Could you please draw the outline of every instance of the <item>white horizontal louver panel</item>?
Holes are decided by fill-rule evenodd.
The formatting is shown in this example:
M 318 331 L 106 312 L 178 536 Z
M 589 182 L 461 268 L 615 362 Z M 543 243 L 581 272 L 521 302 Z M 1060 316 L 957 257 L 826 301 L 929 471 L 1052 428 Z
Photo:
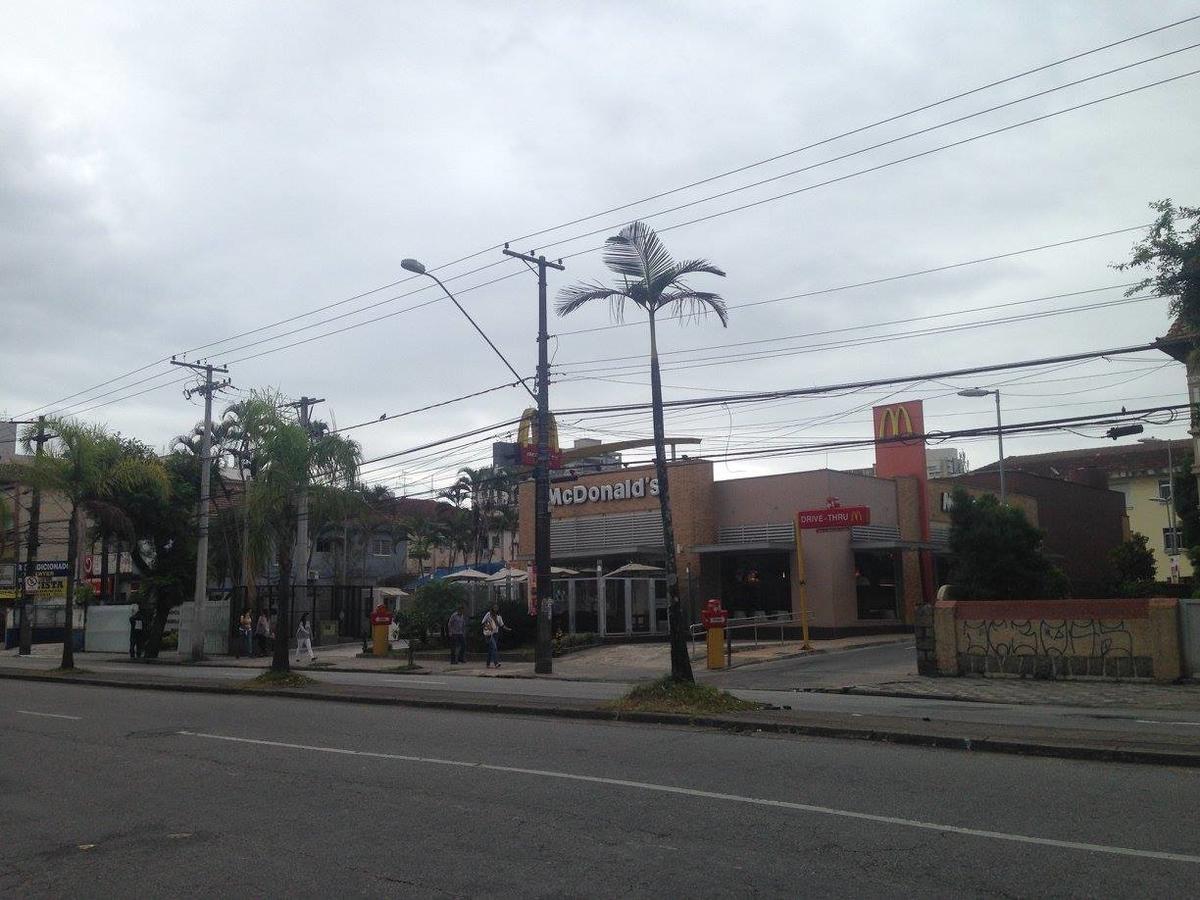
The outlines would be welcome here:
M 790 523 L 783 523 L 767 524 L 747 524 L 721 527 L 718 531 L 718 543 L 725 544 L 781 543 L 794 542 L 794 526 Z
M 608 550 L 619 550 L 642 546 L 657 546 L 663 543 L 661 515 L 655 510 L 602 516 L 583 517 L 551 521 L 551 547 L 554 554 L 602 553 Z

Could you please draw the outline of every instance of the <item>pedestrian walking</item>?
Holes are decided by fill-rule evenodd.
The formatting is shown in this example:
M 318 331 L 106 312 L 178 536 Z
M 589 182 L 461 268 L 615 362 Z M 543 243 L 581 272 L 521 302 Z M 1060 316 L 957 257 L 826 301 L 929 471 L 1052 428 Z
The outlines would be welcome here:
M 270 644 L 271 626 L 267 611 L 264 607 L 260 612 L 256 627 L 256 633 L 255 635 L 260 655 L 268 655 L 271 648 Z
M 465 663 L 466 643 L 466 636 L 465 632 L 466 626 L 465 607 L 461 605 L 451 615 L 447 624 L 447 630 L 450 646 L 451 664 Z
M 246 607 L 239 621 L 239 631 L 245 655 L 249 657 L 254 655 L 253 650 L 253 623 L 252 614 L 250 608 Z
M 493 604 L 491 608 L 485 615 L 483 619 L 483 633 L 487 646 L 487 661 L 485 668 L 500 667 L 498 647 L 499 634 L 502 630 L 511 632 L 512 629 L 505 625 L 497 604 Z
M 130 642 L 129 646 L 130 658 L 140 658 L 142 655 L 144 628 L 144 621 L 141 615 L 141 611 L 140 606 L 135 605 L 129 619 L 130 627 Z
M 313 650 L 311 640 L 311 630 L 308 620 L 308 614 L 304 612 L 301 616 L 296 634 L 297 644 L 297 663 L 301 662 L 301 654 L 303 650 L 307 650 L 310 664 L 316 661 L 317 658 Z

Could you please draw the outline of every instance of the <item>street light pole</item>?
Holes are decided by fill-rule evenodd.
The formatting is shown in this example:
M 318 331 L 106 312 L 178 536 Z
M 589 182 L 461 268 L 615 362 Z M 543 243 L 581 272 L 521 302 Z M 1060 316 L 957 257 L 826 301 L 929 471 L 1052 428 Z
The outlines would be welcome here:
M 506 245 L 503 253 L 537 267 L 539 307 L 537 390 L 537 457 L 535 470 L 535 584 L 532 595 L 536 603 L 537 617 L 537 638 L 535 648 L 535 674 L 550 674 L 554 670 L 551 642 L 552 591 L 549 494 L 550 476 L 550 432 L 547 286 L 546 271 L 548 267 L 561 271 L 566 267 L 560 262 L 550 262 L 545 257 L 511 251 Z
M 535 673 L 548 674 L 552 672 L 552 656 L 550 627 L 551 563 L 549 497 L 550 451 L 549 442 L 549 397 L 548 324 L 546 268 L 565 269 L 561 262 L 551 262 L 542 257 L 511 252 L 506 245 L 503 253 L 537 266 L 539 290 L 539 317 L 537 387 L 536 394 L 443 283 L 419 261 L 411 258 L 402 259 L 401 265 L 405 270 L 430 277 L 437 283 L 537 403 L 537 462 L 535 469 L 535 584 L 531 586 L 531 595 L 537 604 L 537 638 L 535 652 Z
M 1006 505 L 1006 482 L 1005 463 L 1003 447 L 1002 424 L 1002 419 L 1000 393 L 998 389 L 992 390 L 977 388 L 970 388 L 958 392 L 958 396 L 976 398 L 994 395 L 996 410 L 999 462 L 998 460 L 1000 501 L 1001 505 Z

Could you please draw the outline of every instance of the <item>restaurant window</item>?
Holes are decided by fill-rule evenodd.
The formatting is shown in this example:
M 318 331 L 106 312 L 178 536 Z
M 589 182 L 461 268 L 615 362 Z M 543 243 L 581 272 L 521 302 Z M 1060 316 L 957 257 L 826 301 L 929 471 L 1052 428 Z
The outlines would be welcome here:
M 854 553 L 856 594 L 859 619 L 898 619 L 899 586 L 898 571 L 898 554 L 891 551 L 862 551 Z

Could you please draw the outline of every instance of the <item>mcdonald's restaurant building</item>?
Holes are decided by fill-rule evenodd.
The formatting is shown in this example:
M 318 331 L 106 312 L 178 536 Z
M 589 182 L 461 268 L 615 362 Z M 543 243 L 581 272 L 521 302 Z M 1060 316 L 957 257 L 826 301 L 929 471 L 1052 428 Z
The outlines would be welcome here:
M 799 617 L 803 581 L 813 636 L 830 637 L 904 629 L 912 623 L 915 609 L 944 583 L 948 561 L 949 499 L 956 486 L 976 495 L 995 492 L 995 487 L 972 476 L 931 480 L 926 463 L 924 411 L 920 400 L 875 407 L 875 464 L 873 475 L 824 469 L 715 481 L 712 462 L 682 458 L 668 464 L 680 595 L 694 622 L 704 601 L 718 597 L 735 618 L 784 613 Z M 555 627 L 564 631 L 636 636 L 666 635 L 667 626 L 661 513 L 653 465 L 580 475 L 576 480 L 554 483 L 551 493 L 551 543 L 553 564 L 561 570 L 553 578 Z M 1050 493 L 1028 479 L 1030 487 L 1008 491 L 1008 504 L 1021 508 L 1032 523 L 1047 529 L 1047 548 L 1057 541 L 1064 549 L 1055 561 L 1080 585 L 1129 533 L 1122 494 L 1092 485 L 1055 482 Z M 534 545 L 533 484 L 525 481 L 519 490 L 519 563 L 531 564 Z
M 715 481 L 712 462 L 684 458 L 669 464 L 670 493 L 681 598 L 695 621 L 703 601 L 719 597 L 735 618 L 777 613 L 800 614 L 799 552 L 803 553 L 811 629 L 815 637 L 898 630 L 911 620 L 922 590 L 917 550 L 930 545 L 922 540 L 920 486 L 915 479 L 897 480 L 824 470 Z M 577 480 L 553 485 L 551 497 L 551 545 L 554 566 L 567 570 L 554 578 L 554 627 L 567 631 L 637 636 L 666 635 L 667 627 L 663 536 L 656 474 L 652 465 L 579 476 Z M 826 508 L 832 497 L 844 507 L 869 507 L 870 523 L 829 530 L 804 530 L 798 552 L 795 524 L 797 511 Z M 525 482 L 520 488 L 519 562 L 533 564 L 533 482 Z

